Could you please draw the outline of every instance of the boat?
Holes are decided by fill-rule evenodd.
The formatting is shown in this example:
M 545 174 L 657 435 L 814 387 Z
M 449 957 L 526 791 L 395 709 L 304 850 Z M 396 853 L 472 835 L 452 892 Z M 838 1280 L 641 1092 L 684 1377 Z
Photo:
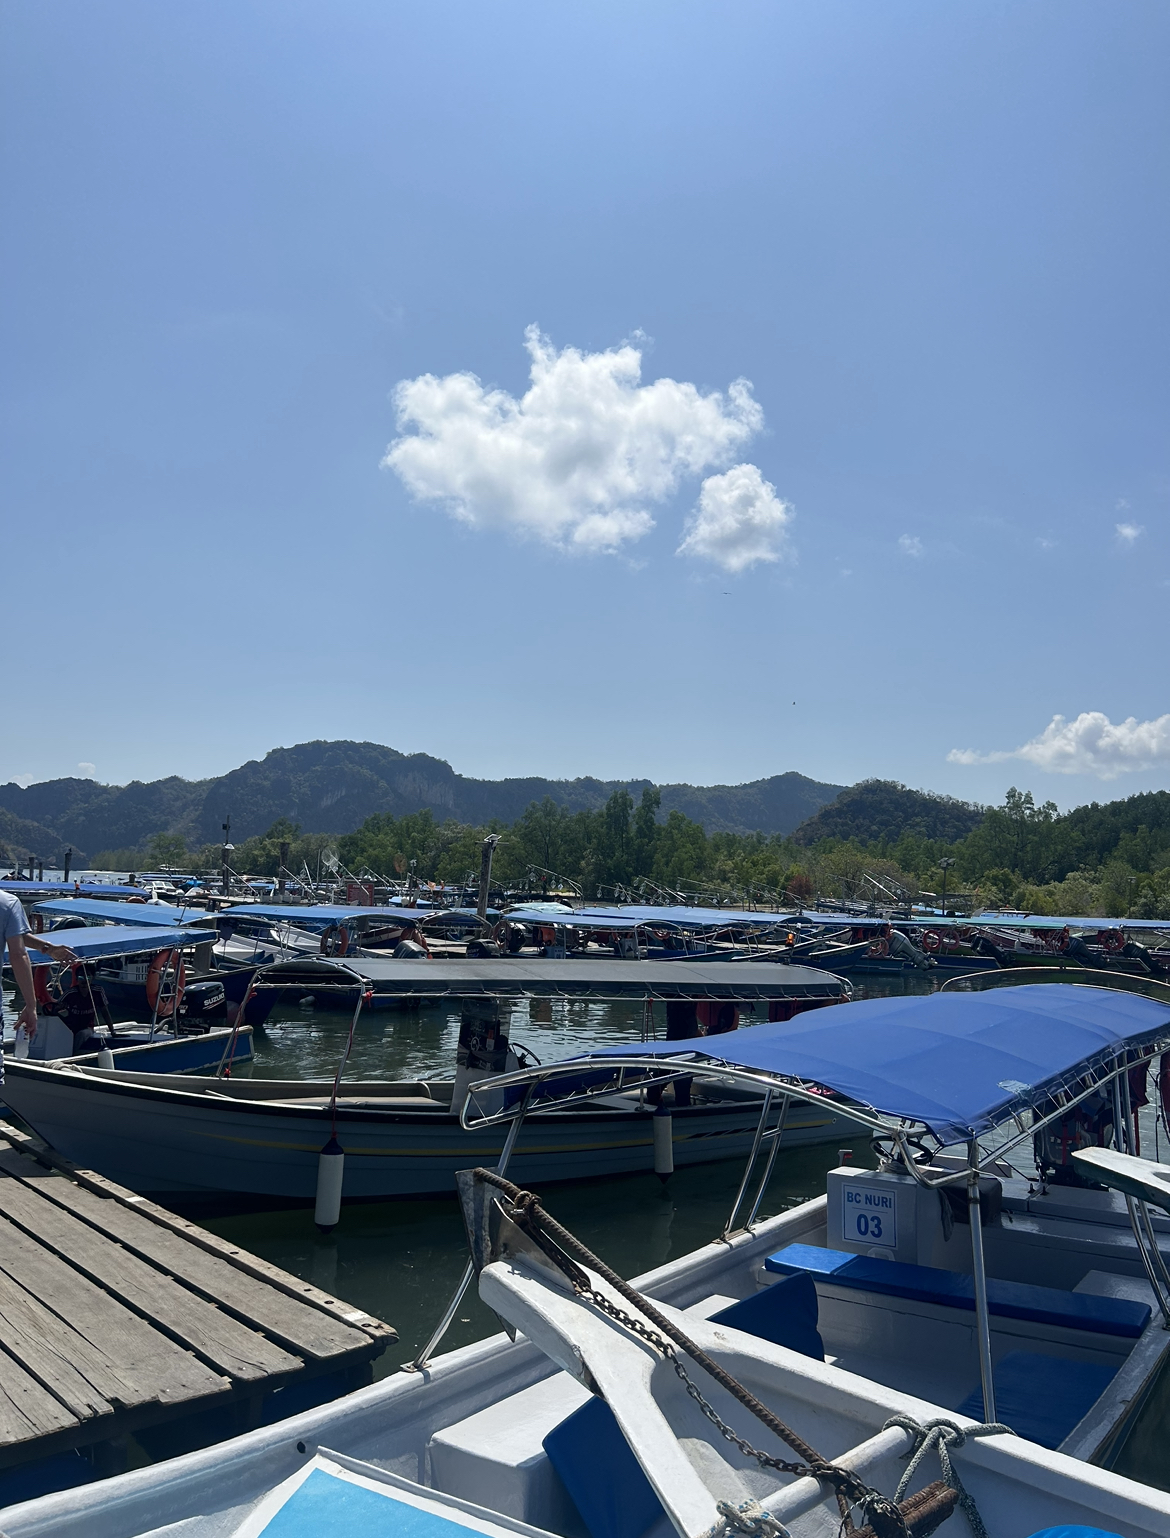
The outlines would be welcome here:
M 1167 1337 L 1141 1290 L 1140 1221 L 1130 1233 L 1122 1196 L 1049 1181 L 1048 1198 L 996 1170 L 1014 1151 L 993 1139 L 998 1126 L 1023 1147 L 1103 1092 L 1123 1112 L 1130 1071 L 1170 1044 L 1170 1009 L 1164 1001 L 1108 989 L 1051 985 L 881 1001 L 701 1043 L 606 1049 L 520 1075 L 528 1106 L 604 1096 L 608 1080 L 732 1077 L 791 1105 L 827 1099 L 872 1132 L 889 1159 L 876 1171 L 843 1165 L 830 1176 L 839 1192 L 745 1225 L 733 1209 L 722 1237 L 629 1283 L 609 1271 L 512 1179 L 521 1107 L 465 1108 L 466 1124 L 510 1128 L 497 1170 L 477 1170 L 462 1182 L 471 1252 L 467 1275 L 507 1325 L 507 1334 L 435 1356 L 458 1296 L 410 1367 L 344 1398 L 176 1459 L 0 1511 L 7 1538 L 281 1538 L 463 1528 L 486 1534 L 679 1538 L 829 1538 L 841 1528 L 838 1494 L 877 1532 L 893 1501 L 914 1516 L 913 1533 L 962 1504 L 997 1538 L 1022 1538 L 1065 1524 L 1129 1538 L 1164 1538 L 1170 1530 L 1170 1495 L 1107 1467 L 1142 1392 L 1133 1364 L 1149 1377 Z M 935 1246 L 974 1267 L 967 1296 L 914 1298 L 906 1275 L 883 1278 L 879 1265 L 921 1267 L 877 1255 L 889 1230 L 829 1234 L 828 1222 L 894 1212 L 898 1242 Z M 983 1395 L 988 1355 L 993 1378 L 1022 1340 L 1056 1369 L 1116 1365 L 1108 1384 L 1069 1431 L 1074 1371 L 1057 1391 L 1034 1376 L 1020 1402 L 1029 1423 L 1010 1428 L 1009 1396 Z M 1061 1254 L 1065 1286 L 998 1277 L 1015 1229 L 1028 1271 Z M 824 1250 L 826 1238 L 849 1249 L 832 1282 L 791 1252 Z M 1111 1291 L 1074 1282 L 1075 1270 L 1137 1285 Z M 940 1237 L 944 1199 L 952 1217 L 951 1240 Z M 993 1182 L 1000 1181 L 1000 1223 L 993 1218 Z M 942 1533 L 966 1531 L 961 1514 Z
M 704 1071 L 764 1088 L 787 1104 L 825 1102 L 870 1130 L 881 1159 L 876 1171 L 843 1166 L 829 1173 L 826 1196 L 793 1210 L 805 1219 L 800 1237 L 765 1258 L 765 1271 L 779 1278 L 802 1277 L 815 1288 L 825 1349 L 841 1367 L 934 1404 L 938 1415 L 982 1409 L 1045 1446 L 1085 1458 L 1106 1458 L 1168 1358 L 1170 1219 L 1145 1207 L 1148 1191 L 1117 1195 L 1077 1169 L 1133 1158 L 1148 1068 L 1170 1045 L 1170 990 L 1150 983 L 1144 992 L 1057 982 L 866 1001 L 846 1011 L 712 1042 L 601 1048 L 570 1063 L 514 1074 L 492 1089 L 523 1093 L 526 1112 L 563 1109 L 643 1074 L 650 1083 L 682 1071 L 699 1081 Z M 515 1107 L 477 1109 L 473 1090 L 463 1120 L 474 1131 L 518 1115 Z M 1018 1166 L 1035 1160 L 1034 1176 Z
M 315 1201 L 326 1144 L 345 1154 L 342 1194 L 347 1201 L 455 1193 L 455 1171 L 498 1153 L 504 1132 L 468 1133 L 458 1115 L 469 1084 L 502 1076 L 525 1060 L 509 1041 L 506 1001 L 521 997 L 664 1000 L 694 1024 L 701 1009 L 714 1017 L 760 1001 L 784 1015 L 850 998 L 849 984 L 820 972 L 769 965 L 624 962 L 611 961 L 439 961 L 354 958 L 281 963 L 259 970 L 254 987 L 261 1000 L 305 993 L 349 1001 L 355 1027 L 370 998 L 443 997 L 460 1000 L 461 1026 L 453 1079 L 399 1082 L 355 1081 L 342 1079 L 288 1081 L 186 1076 L 181 1083 L 166 1075 L 13 1062 L 0 1093 L 9 1106 L 64 1156 L 142 1194 L 199 1204 L 229 1198 L 250 1203 Z M 666 1096 L 621 1091 L 577 1111 L 532 1117 L 515 1152 L 516 1168 L 527 1180 L 580 1180 L 655 1169 L 665 1141 L 678 1166 L 742 1157 L 752 1145 L 761 1103 L 757 1091 L 714 1085 L 688 1093 L 680 1083 Z M 847 1123 L 823 1104 L 796 1112 L 787 1136 L 796 1144 L 831 1142 L 847 1130 Z

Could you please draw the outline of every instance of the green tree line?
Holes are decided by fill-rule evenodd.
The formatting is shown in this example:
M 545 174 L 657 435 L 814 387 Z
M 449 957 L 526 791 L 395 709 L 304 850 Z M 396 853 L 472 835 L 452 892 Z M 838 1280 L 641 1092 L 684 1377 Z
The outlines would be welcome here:
M 478 874 L 482 838 L 499 833 L 492 880 L 513 889 L 576 889 L 589 901 L 641 890 L 709 900 L 762 902 L 798 898 L 936 897 L 943 890 L 943 859 L 950 860 L 947 889 L 981 905 L 1014 907 L 1037 913 L 1170 918 L 1170 792 L 1155 792 L 1061 814 L 1052 802 L 1037 804 L 1031 793 L 1010 789 L 1002 806 L 988 809 L 972 832 L 957 840 L 931 839 L 911 830 L 877 839 L 823 838 L 808 846 L 778 835 L 713 833 L 675 810 L 662 820 L 659 792 L 648 787 L 638 802 L 620 789 L 598 810 L 571 812 L 548 798 L 531 804 L 515 823 L 477 826 L 435 820 L 430 812 L 370 816 L 355 832 L 341 836 L 307 833 L 283 818 L 262 835 L 241 843 L 231 855 L 232 868 L 245 875 L 276 876 L 282 843 L 288 846 L 287 870 L 315 877 L 336 861 L 354 876 L 459 883 Z M 220 865 L 219 845 L 189 851 L 175 835 L 158 835 L 145 852 L 107 851 L 99 863 L 111 869 L 176 868 L 214 871 Z

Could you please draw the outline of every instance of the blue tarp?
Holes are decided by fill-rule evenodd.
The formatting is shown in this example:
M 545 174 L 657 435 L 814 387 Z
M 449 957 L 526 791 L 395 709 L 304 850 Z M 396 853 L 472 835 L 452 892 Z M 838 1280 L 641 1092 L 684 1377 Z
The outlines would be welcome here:
M 1066 984 L 1042 984 L 964 993 L 873 999 L 713 1038 L 607 1047 L 587 1055 L 589 1059 L 690 1053 L 709 1060 L 824 1086 L 873 1111 L 924 1123 L 946 1143 L 985 1133 L 1015 1111 L 1031 1108 L 1057 1083 L 1110 1059 L 1125 1045 L 1142 1045 L 1170 1031 L 1170 1005 L 1131 992 Z
M 53 944 L 66 946 L 83 959 L 154 952 L 171 947 L 189 946 L 195 942 L 200 932 L 187 929 L 167 929 L 145 926 L 136 928 L 114 925 L 62 931 L 45 937 Z M 52 958 L 35 950 L 36 935 L 29 934 L 26 941 L 33 964 L 46 964 Z M 3 966 L 10 965 L 6 949 L 3 955 Z
M 214 929 L 214 916 L 204 909 L 191 907 L 181 908 L 167 904 L 118 902 L 79 898 L 74 899 L 62 898 L 35 904 L 32 911 L 54 919 L 73 916 L 141 927 L 146 926 L 175 927 L 200 921 Z
M 579 912 L 551 911 L 547 909 L 521 909 L 508 910 L 503 917 L 510 923 L 538 926 L 565 926 L 588 930 L 631 930 L 642 925 L 645 921 L 630 916 L 626 913 L 599 914 Z
M 773 927 L 792 924 L 794 916 L 790 914 L 680 906 L 629 905 L 610 908 L 595 906 L 579 909 L 580 915 L 600 919 L 611 917 L 625 917 L 644 924 L 676 926 L 686 928 L 718 928 L 756 926 Z
M 337 923 L 346 923 L 361 918 L 377 920 L 386 925 L 415 922 L 458 911 L 429 908 L 386 907 L 327 905 L 306 906 L 288 905 L 246 904 L 222 910 L 221 916 L 240 921 L 255 920 L 270 924 L 284 922 L 303 927 L 325 927 Z M 456 913 L 460 919 L 475 918 L 474 910 Z
M 144 896 L 143 886 L 129 886 L 79 881 L 39 881 L 10 879 L 0 881 L 0 890 L 8 891 L 18 895 L 33 893 L 72 893 L 87 896 Z

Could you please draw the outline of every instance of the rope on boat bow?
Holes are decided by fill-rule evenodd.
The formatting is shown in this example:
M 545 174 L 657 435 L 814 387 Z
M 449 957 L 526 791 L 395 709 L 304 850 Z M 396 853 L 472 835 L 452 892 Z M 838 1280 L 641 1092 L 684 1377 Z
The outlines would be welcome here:
M 536 1194 L 520 1188 L 493 1171 L 478 1168 L 475 1177 L 503 1192 L 513 1204 L 508 1216 L 566 1276 L 576 1293 L 659 1351 L 671 1363 L 690 1396 L 723 1437 L 762 1467 L 801 1477 L 810 1476 L 833 1487 L 842 1519 L 842 1530 L 862 1538 L 925 1538 L 951 1514 L 960 1497 L 957 1488 L 938 1480 L 901 1505 L 868 1485 L 855 1473 L 824 1458 L 651 1303 L 546 1212 Z M 784 1461 L 755 1448 L 724 1422 L 687 1373 L 674 1347 L 679 1347 L 727 1392 L 797 1454 L 801 1462 Z M 577 1261 L 590 1268 L 655 1326 L 654 1330 L 620 1309 L 593 1285 Z M 743 1530 L 742 1521 L 755 1522 L 755 1511 L 743 1513 L 733 1524 L 729 1502 L 718 1506 L 724 1521 L 713 1529 L 710 1538 Z M 868 1525 L 856 1530 L 851 1513 L 855 1506 Z M 764 1538 L 763 1529 L 751 1528 Z
M 957 1494 L 958 1502 L 968 1519 L 975 1538 L 990 1538 L 974 1500 L 966 1489 L 950 1458 L 950 1449 L 963 1446 L 967 1438 L 1012 1433 L 1011 1428 L 1001 1423 L 985 1423 L 962 1429 L 945 1419 L 934 1419 L 920 1424 L 908 1415 L 898 1414 L 886 1421 L 882 1430 L 896 1427 L 907 1430 L 915 1437 L 915 1446 L 895 1495 L 895 1500 L 900 1500 L 920 1464 L 932 1449 L 937 1451 L 944 1480 Z

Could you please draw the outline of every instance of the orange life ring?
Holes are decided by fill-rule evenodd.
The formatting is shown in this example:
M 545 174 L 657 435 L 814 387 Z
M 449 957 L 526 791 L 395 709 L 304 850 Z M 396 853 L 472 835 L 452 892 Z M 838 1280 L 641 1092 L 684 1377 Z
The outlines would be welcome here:
M 127 899 L 126 900 L 128 904 L 147 904 L 147 899 L 142 896 L 135 896 Z
M 928 930 L 924 932 L 921 944 L 923 950 L 929 953 L 934 953 L 938 951 L 942 942 L 939 933 L 933 930 Z
M 159 1018 L 168 1018 L 176 1011 L 182 999 L 185 988 L 186 973 L 180 950 L 168 949 L 157 952 L 151 962 L 146 981 L 146 998 L 148 1006 Z M 175 978 L 171 994 L 162 994 L 163 979 L 169 973 Z
M 321 954 L 331 957 L 344 957 L 348 951 L 350 940 L 349 931 L 344 925 L 332 924 L 322 934 L 320 945 Z
M 866 954 L 871 957 L 884 957 L 889 955 L 889 942 L 884 938 L 878 938 L 869 944 Z
M 1107 953 L 1118 954 L 1124 951 L 1127 940 L 1123 929 L 1118 928 L 1110 930 L 1098 932 L 1097 941 Z
M 37 934 L 44 933 L 44 916 L 39 913 L 34 913 L 32 921 L 32 932 Z

